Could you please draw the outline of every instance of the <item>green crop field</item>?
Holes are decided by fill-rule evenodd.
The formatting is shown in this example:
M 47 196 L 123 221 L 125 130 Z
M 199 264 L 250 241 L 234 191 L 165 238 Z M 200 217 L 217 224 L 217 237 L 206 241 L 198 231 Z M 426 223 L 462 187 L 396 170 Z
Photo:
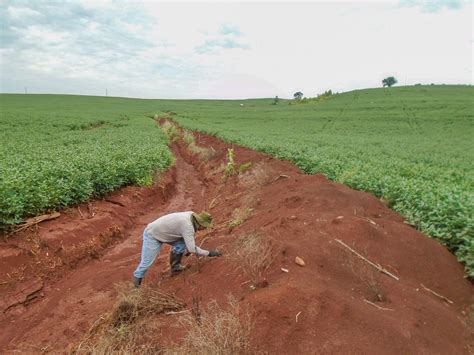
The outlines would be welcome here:
M 139 100 L 58 95 L 14 95 L 2 94 L 0 98 L 0 138 L 2 143 L 0 147 L 0 224 L 5 225 L 17 223 L 26 217 L 42 213 L 49 209 L 55 209 L 86 200 L 94 196 L 100 196 L 118 187 L 131 183 L 147 184 L 151 182 L 154 170 L 164 170 L 171 162 L 171 155 L 164 136 L 152 118 L 156 103 L 149 100 Z
M 474 90 L 471 86 L 446 86 L 442 85 L 359 90 L 336 95 L 322 101 L 291 105 L 286 99 L 273 106 L 273 99 L 241 100 L 151 100 L 51 95 L 0 95 L 1 115 L 0 216 L 3 223 L 17 223 L 24 217 L 84 200 L 125 184 L 150 182 L 153 170 L 167 167 L 171 160 L 163 135 L 150 118 L 157 112 L 175 111 L 174 119 L 184 127 L 213 134 L 225 140 L 271 154 L 279 158 L 291 160 L 307 173 L 324 173 L 328 178 L 381 197 L 419 229 L 442 242 L 466 264 L 469 275 L 474 278 L 474 110 L 473 102 Z

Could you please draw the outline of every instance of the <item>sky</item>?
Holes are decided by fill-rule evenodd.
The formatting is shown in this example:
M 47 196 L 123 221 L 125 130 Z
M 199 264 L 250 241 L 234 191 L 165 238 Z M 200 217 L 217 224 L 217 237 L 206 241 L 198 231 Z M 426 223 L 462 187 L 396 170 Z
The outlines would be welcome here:
M 297 90 L 309 98 L 330 89 L 337 92 L 382 86 L 382 78 L 395 75 L 399 85 L 430 84 L 473 84 L 473 6 L 471 0 L 325 1 L 280 2 L 266 1 L 216 2 L 86 1 L 0 0 L 0 93 L 45 93 L 99 95 L 145 98 L 196 99 L 235 99 L 265 97 L 291 98 Z

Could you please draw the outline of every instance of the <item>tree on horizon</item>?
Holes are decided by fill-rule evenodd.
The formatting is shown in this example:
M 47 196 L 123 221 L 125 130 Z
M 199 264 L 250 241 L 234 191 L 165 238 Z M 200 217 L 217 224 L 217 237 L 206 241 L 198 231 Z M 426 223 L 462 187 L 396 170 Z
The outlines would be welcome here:
M 299 91 L 297 92 L 295 92 L 294 95 L 293 94 L 295 100 L 301 100 L 303 96 L 303 93 Z
M 387 87 L 386 86 L 390 87 L 398 82 L 396 78 L 392 76 L 391 76 L 382 80 L 383 87 Z

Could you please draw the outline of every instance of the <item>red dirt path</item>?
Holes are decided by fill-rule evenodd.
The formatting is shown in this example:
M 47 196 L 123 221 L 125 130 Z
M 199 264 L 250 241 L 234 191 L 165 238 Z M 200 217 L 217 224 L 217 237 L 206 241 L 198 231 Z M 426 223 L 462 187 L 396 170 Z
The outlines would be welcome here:
M 152 189 L 129 187 L 112 194 L 105 199 L 65 210 L 60 218 L 40 224 L 37 228 L 12 236 L 4 235 L 0 247 L 0 352 L 22 351 L 26 352 L 61 351 L 78 342 L 98 316 L 111 308 L 115 301 L 117 282 L 129 282 L 139 259 L 142 231 L 146 224 L 163 214 L 175 211 L 208 209 L 213 215 L 216 229 L 210 232 L 198 232 L 198 239 L 207 248 L 219 248 L 225 252 L 222 258 L 201 260 L 199 267 L 194 256 L 185 261 L 192 266 L 180 276 L 170 278 L 166 272 L 168 256 L 165 249 L 144 279 L 144 285 L 174 292 L 190 306 L 193 296 L 199 295 L 204 305 L 214 299 L 223 305 L 228 294 L 233 294 L 241 304 L 252 311 L 255 321 L 252 344 L 255 350 L 271 353 L 422 353 L 467 354 L 473 351 L 473 285 L 464 278 L 463 268 L 443 246 L 403 223 L 403 218 L 386 207 L 375 197 L 329 181 L 322 175 L 306 176 L 292 164 L 234 145 L 237 164 L 252 162 L 252 169 L 223 183 L 219 169 L 225 161 L 227 145 L 212 137 L 198 135 L 197 144 L 214 148 L 217 154 L 209 161 L 202 161 L 188 152 L 182 142 L 172 147 L 178 161 Z M 255 231 L 272 241 L 274 260 L 264 274 L 268 287 L 251 289 L 248 276 L 233 260 L 233 243 L 238 236 Z M 399 281 L 377 272 L 334 240 L 339 239 L 357 251 L 399 277 Z M 177 340 L 173 333 L 183 333 L 167 318 L 163 318 L 161 336 L 164 347 Z M 233 229 L 227 227 L 236 208 L 252 208 L 249 218 Z M 261 186 L 246 183 L 258 167 L 268 175 Z M 423 289 L 421 284 L 455 302 L 450 304 Z M 293 261 L 297 255 L 306 261 L 305 267 L 297 266 Z

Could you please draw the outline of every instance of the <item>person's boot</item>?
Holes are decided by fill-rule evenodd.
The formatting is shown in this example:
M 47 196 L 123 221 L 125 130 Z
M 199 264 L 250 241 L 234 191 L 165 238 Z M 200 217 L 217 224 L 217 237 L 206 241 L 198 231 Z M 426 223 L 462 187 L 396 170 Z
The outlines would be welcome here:
M 180 263 L 183 256 L 183 254 L 178 254 L 171 251 L 170 256 L 170 260 L 171 274 L 173 275 L 178 273 L 186 269 L 186 267 Z
M 134 276 L 133 279 L 133 284 L 135 288 L 139 288 L 141 284 L 142 280 L 142 278 L 138 278 Z

